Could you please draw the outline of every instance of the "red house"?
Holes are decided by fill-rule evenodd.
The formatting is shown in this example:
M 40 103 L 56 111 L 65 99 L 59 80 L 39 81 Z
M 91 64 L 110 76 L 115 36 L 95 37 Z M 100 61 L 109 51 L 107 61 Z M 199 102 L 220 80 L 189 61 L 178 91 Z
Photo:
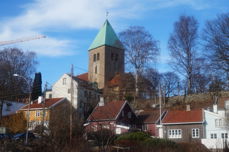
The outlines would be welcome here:
M 160 124 L 160 112 L 157 108 L 157 110 L 149 109 L 151 110 L 144 110 L 140 112 L 138 116 L 142 123 L 142 130 L 149 133 L 151 136 L 155 136 L 158 137 L 159 135 L 158 129 L 157 126 L 158 125 Z M 166 113 L 166 111 L 162 111 L 161 114 L 161 120 L 162 120 Z
M 169 111 L 165 116 L 162 122 L 164 131 L 163 130 L 164 136 L 164 138 L 168 138 L 177 142 L 191 142 L 195 141 L 200 142 L 200 139 L 205 137 L 205 133 L 204 124 L 205 123 L 204 118 L 204 114 L 202 109 L 199 109 L 195 110 L 182 110 L 184 111 L 179 110 Z
M 128 103 L 127 101 L 114 101 L 105 103 L 102 99 L 97 106 L 94 109 L 90 116 L 88 117 L 87 122 L 84 126 L 85 126 L 87 132 L 96 131 L 102 129 L 108 129 L 112 130 L 115 134 L 121 134 L 125 132 L 127 132 L 131 129 L 133 129 L 137 128 L 139 120 L 138 119 L 131 107 Z

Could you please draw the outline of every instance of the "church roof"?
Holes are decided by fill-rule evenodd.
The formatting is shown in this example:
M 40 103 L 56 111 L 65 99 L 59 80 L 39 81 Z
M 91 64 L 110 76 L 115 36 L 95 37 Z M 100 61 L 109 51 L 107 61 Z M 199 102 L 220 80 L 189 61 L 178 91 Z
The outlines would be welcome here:
M 122 49 L 123 48 L 121 43 L 112 27 L 108 20 L 106 20 L 99 32 L 90 46 L 89 49 L 90 50 L 94 49 L 98 47 L 106 45 L 109 46 L 118 48 Z

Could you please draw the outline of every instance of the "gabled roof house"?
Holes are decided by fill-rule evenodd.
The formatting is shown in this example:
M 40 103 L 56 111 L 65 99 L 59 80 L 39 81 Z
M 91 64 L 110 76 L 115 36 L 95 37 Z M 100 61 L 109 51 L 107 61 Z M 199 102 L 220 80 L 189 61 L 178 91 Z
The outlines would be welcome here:
M 204 123 L 204 118 L 203 111 L 202 109 L 199 109 L 195 110 L 180 110 L 168 111 L 168 113 L 167 113 L 162 121 L 164 136 L 163 134 L 164 137 L 178 142 L 187 142 L 196 141 L 200 142 L 201 141 L 199 140 L 205 136 Z
M 131 129 L 137 128 L 138 122 L 138 118 L 135 114 L 131 107 L 128 103 L 127 101 L 113 101 L 105 103 L 104 102 L 102 98 L 99 103 L 94 109 L 90 116 L 88 117 L 87 122 L 85 125 L 88 132 L 92 131 L 96 131 L 102 129 L 108 129 L 112 130 L 116 134 L 120 134 L 126 132 Z

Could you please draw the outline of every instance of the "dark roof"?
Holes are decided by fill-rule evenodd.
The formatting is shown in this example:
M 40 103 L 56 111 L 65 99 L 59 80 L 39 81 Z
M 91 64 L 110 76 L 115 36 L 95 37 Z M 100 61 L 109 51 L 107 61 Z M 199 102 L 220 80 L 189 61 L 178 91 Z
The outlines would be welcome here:
M 158 119 L 159 121 L 160 116 L 160 112 L 157 108 L 157 110 L 145 110 L 141 112 L 140 113 L 138 116 L 141 120 L 142 122 L 147 123 L 157 123 Z M 163 115 L 165 112 L 166 111 L 162 111 L 161 114 Z
M 123 107 L 126 102 L 127 101 L 111 101 L 113 102 L 108 102 L 103 105 L 105 106 L 101 106 L 97 105 L 91 114 L 88 119 L 88 121 L 92 121 L 107 120 L 115 120 L 120 112 L 122 107 Z
M 65 98 L 49 98 L 51 99 L 46 99 L 45 102 L 45 108 L 48 108 L 59 102 L 60 102 Z M 38 104 L 38 101 L 37 100 L 30 105 L 30 109 L 34 109 L 32 108 L 36 109 L 39 108 L 43 108 L 43 104 Z M 28 105 L 27 105 L 23 107 L 22 106 L 21 110 L 25 110 L 28 109 Z
M 173 111 L 168 111 L 168 112 L 165 116 L 162 122 L 163 123 L 190 123 L 199 122 L 203 122 L 203 113 L 202 109 L 197 109 L 199 110 L 183 111 L 185 110 L 181 111 L 177 111 L 179 110 Z

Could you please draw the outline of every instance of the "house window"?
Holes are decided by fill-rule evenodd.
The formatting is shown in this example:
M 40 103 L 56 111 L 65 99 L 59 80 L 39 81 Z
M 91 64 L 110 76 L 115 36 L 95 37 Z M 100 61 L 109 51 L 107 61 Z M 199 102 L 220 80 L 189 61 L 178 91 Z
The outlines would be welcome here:
M 36 111 L 36 117 L 40 117 L 40 113 L 41 115 L 40 111 Z
M 168 138 L 182 138 L 182 133 L 181 129 L 172 129 L 168 130 Z
M 68 94 L 70 94 L 71 93 L 71 89 L 68 89 Z
M 97 66 L 95 66 L 95 74 L 97 74 Z
M 13 105 L 10 103 L 6 103 L 6 111 L 10 111 L 10 107 Z
M 224 124 L 224 120 L 222 119 L 215 119 L 215 126 L 218 127 L 222 127 L 226 124 Z
M 62 84 L 65 85 L 66 85 L 66 78 L 63 78 L 63 80 Z
M 97 62 L 100 58 L 100 55 L 101 54 L 97 53 Z
M 199 128 L 195 128 L 193 129 L 192 130 L 192 138 L 199 138 Z
M 142 127 L 142 129 L 146 131 L 148 129 L 147 124 L 144 124 Z
M 121 134 L 121 128 L 116 128 L 115 132 L 117 133 L 115 134 Z
M 217 134 L 215 133 L 211 133 L 213 134 L 210 134 L 211 139 L 217 139 Z
M 128 112 L 128 118 L 131 118 L 131 112 Z
M 228 137 L 228 133 L 222 133 L 221 136 L 222 139 L 227 139 Z
M 110 127 L 109 125 L 103 125 L 102 128 L 107 129 L 111 128 Z
M 49 94 L 49 98 L 52 98 L 52 94 Z
M 96 60 L 96 54 L 94 54 L 94 58 L 93 59 L 95 63 Z
M 122 117 L 124 117 L 124 111 L 120 112 L 122 113 Z

